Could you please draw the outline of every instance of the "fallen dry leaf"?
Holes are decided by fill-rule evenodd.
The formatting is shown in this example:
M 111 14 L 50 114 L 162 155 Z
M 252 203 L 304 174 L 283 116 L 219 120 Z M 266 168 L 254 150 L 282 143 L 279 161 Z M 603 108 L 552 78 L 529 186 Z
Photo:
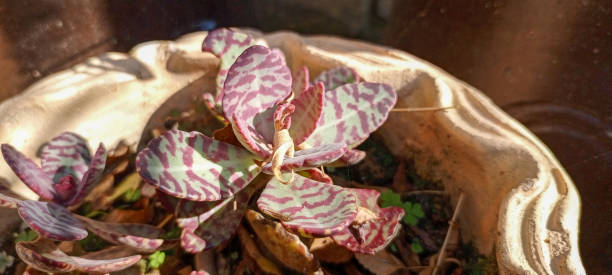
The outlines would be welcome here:
M 320 260 L 324 262 L 333 263 L 337 264 L 340 263 L 345 263 L 351 260 L 353 256 L 353 252 L 350 251 L 344 247 L 337 244 L 333 239 L 329 237 L 323 238 L 315 238 L 312 242 L 310 246 L 310 251 Z
M 393 255 L 385 250 L 382 250 L 374 255 L 362 254 L 356 254 L 355 257 L 361 265 L 373 273 L 377 275 L 386 275 L 391 274 L 406 267 L 402 262 Z
M 236 137 L 233 131 L 232 125 L 228 125 L 226 126 L 215 131 L 214 130 L 213 137 L 215 139 L 221 141 L 238 146 L 242 146 L 238 139 Z
M 281 270 L 275 263 L 264 257 L 256 246 L 254 241 L 250 235 L 244 227 L 240 226 L 237 231 L 237 234 L 241 243 L 242 243 L 244 250 L 255 262 L 260 269 L 264 272 L 268 274 L 282 274 Z
M 279 223 L 269 220 L 259 213 L 249 209 L 246 216 L 249 223 L 258 237 L 269 252 L 275 256 L 277 260 L 287 267 L 293 270 L 304 273 L 313 272 L 317 270 L 319 266 L 313 255 L 302 242 L 298 236 L 285 230 L 283 226 Z
M 126 223 L 138 223 L 149 224 L 152 220 L 154 216 L 154 210 L 153 205 L 149 203 L 149 198 L 142 198 L 132 206 L 137 209 L 113 209 L 104 219 L 105 222 Z
M 413 190 L 413 186 L 407 181 L 406 176 L 406 165 L 404 161 L 400 161 L 400 162 L 394 175 L 391 187 L 394 191 L 398 193 L 402 193 Z
M 215 254 L 216 254 L 214 250 L 207 250 L 201 252 L 194 255 L 194 261 L 195 269 L 198 271 L 204 271 L 211 275 L 217 275 L 217 270 L 216 265 Z

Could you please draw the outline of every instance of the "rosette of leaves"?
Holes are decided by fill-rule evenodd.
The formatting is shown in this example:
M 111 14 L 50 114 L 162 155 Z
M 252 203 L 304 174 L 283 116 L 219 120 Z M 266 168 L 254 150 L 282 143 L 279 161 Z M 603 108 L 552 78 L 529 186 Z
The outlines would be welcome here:
M 54 138 L 41 148 L 41 167 L 8 144 L 2 144 L 1 149 L 4 159 L 17 176 L 33 191 L 40 196 L 40 201 L 32 200 L 23 200 L 0 194 L 0 207 L 16 208 L 23 221 L 42 238 L 32 242 L 19 242 L 15 245 L 20 258 L 37 269 L 49 272 L 62 272 L 75 270 L 104 273 L 125 268 L 139 260 L 141 255 L 136 255 L 114 259 L 95 260 L 68 256 L 44 239 L 63 241 L 81 240 L 88 235 L 88 230 L 110 243 L 124 246 L 135 251 L 150 252 L 155 250 L 165 241 L 159 237 L 164 233 L 154 226 L 142 224 L 127 224 L 107 223 L 94 220 L 72 213 L 67 209 L 77 207 L 102 177 L 106 161 L 106 150 L 101 143 L 92 158 L 86 141 L 75 133 L 65 132 Z
M 260 210 L 279 221 L 285 229 L 309 237 L 331 236 L 338 244 L 358 253 L 373 253 L 385 247 L 398 232 L 403 209 L 395 207 L 381 209 L 377 205 L 378 192 L 373 190 L 343 188 L 333 184 L 332 180 L 319 168 L 325 165 L 349 165 L 362 160 L 366 153 L 354 149 L 384 122 L 397 97 L 394 91 L 386 84 L 361 82 L 355 71 L 342 67 L 323 72 L 311 85 L 306 67 L 292 77 L 282 52 L 255 44 L 247 35 L 220 28 L 210 33 L 204 41 L 203 49 L 217 55 L 221 59 L 215 95 L 207 94 L 208 107 L 227 125 L 211 137 L 195 132 L 172 130 L 153 140 L 138 154 L 136 164 L 140 176 L 166 195 L 161 196 L 175 213 L 178 225 L 182 228 L 181 243 L 186 251 L 194 253 L 217 246 L 231 237 L 242 219 L 253 194 L 263 189 L 256 203 Z

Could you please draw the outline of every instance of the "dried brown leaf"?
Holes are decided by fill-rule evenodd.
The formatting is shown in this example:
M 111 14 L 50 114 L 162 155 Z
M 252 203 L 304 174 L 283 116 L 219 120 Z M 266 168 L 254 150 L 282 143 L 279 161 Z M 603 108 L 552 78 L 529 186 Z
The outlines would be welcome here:
M 345 263 L 351 260 L 353 256 L 353 252 L 350 251 L 344 247 L 337 244 L 333 239 L 329 237 L 323 238 L 315 238 L 312 242 L 310 246 L 310 251 L 320 260 L 324 262 L 335 263 Z
M 204 271 L 211 275 L 217 275 L 217 269 L 216 265 L 215 254 L 216 254 L 214 250 L 207 250 L 201 252 L 194 255 L 194 259 L 195 269 L 198 271 Z
M 393 255 L 385 250 L 382 250 L 374 255 L 362 254 L 356 254 L 355 257 L 361 265 L 373 273 L 377 275 L 386 275 L 391 274 L 406 267 L 402 262 Z
M 413 185 L 409 183 L 406 178 L 406 165 L 404 161 L 401 161 L 398 166 L 396 171 L 393 177 L 393 179 L 391 187 L 395 192 L 401 193 L 409 191 L 413 189 Z
M 243 246 L 244 250 L 255 262 L 260 269 L 264 272 L 270 274 L 282 274 L 281 270 L 275 263 L 264 257 L 256 246 L 254 241 L 250 235 L 244 227 L 240 226 L 237 231 L 237 234 Z
M 132 210 L 134 209 L 114 209 L 105 217 L 104 221 L 108 222 L 125 223 L 138 223 L 149 224 L 152 220 L 154 216 L 154 212 L 153 205 L 149 203 L 149 198 L 142 198 L 132 206 L 138 209 Z
M 246 216 L 249 223 L 263 244 L 276 258 L 280 262 L 287 267 L 293 270 L 304 273 L 316 271 L 320 267 L 314 256 L 302 242 L 298 236 L 285 230 L 281 224 L 268 219 L 256 211 L 248 210 Z
M 234 145 L 242 147 L 242 145 L 236 137 L 233 131 L 233 130 L 232 126 L 228 124 L 228 125 L 213 132 L 213 138 L 220 141 Z

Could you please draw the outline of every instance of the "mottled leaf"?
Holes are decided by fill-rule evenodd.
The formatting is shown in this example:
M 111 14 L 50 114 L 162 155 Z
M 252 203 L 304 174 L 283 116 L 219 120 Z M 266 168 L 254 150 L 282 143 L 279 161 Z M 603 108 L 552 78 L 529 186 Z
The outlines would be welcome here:
M 63 272 L 78 271 L 85 272 L 106 273 L 120 270 L 128 267 L 136 263 L 141 257 L 140 255 L 111 259 L 90 259 L 86 258 L 69 256 L 53 245 L 53 243 L 48 241 L 38 241 L 36 242 L 20 242 L 16 244 L 16 251 L 20 258 L 29 265 L 43 271 L 52 273 L 59 272 Z
M 75 205 L 81 202 L 90 192 L 95 186 L 102 178 L 104 170 L 106 163 L 106 157 L 107 155 L 104 146 L 100 144 L 93 158 L 89 164 L 88 168 L 76 188 L 74 196 L 69 200 L 62 204 L 67 205 Z
M 221 103 L 216 101 L 215 97 L 212 94 L 208 93 L 204 93 L 202 96 L 203 101 L 208 110 L 219 120 L 224 123 L 228 121 L 223 117 L 222 113 L 221 108 Z
M 216 246 L 229 239 L 233 234 L 240 223 L 245 212 L 252 192 L 251 190 L 243 190 L 231 198 L 226 199 L 224 202 L 214 207 L 210 210 L 201 215 L 196 227 L 193 227 L 193 223 L 183 223 L 183 229 L 181 237 L 181 245 L 188 253 L 197 253 Z
M 350 149 L 345 152 L 338 160 L 326 166 L 333 167 L 343 167 L 350 166 L 356 164 L 360 162 L 365 158 L 366 154 L 366 152 L 361 150 L 355 149 Z
M 186 132 L 178 130 L 172 130 L 153 140 L 138 154 L 136 162 L 137 169 L 142 178 L 155 186 L 160 190 L 175 197 L 198 201 L 214 201 L 229 197 L 244 187 L 260 172 L 260 168 L 256 165 L 251 154 L 242 148 L 212 139 L 198 132 Z
M 54 182 L 40 167 L 31 160 L 22 154 L 10 145 L 8 144 L 1 144 L 1 150 L 4 158 L 8 165 L 14 172 L 30 189 L 36 193 L 43 199 L 50 200 L 54 200 L 57 196 L 55 189 L 53 188 Z
M 21 201 L 22 200 L 18 199 L 0 193 L 0 207 L 12 208 L 16 208 L 17 207 L 17 203 Z
M 294 105 L 296 110 L 291 118 L 292 123 L 289 131 L 295 144 L 298 145 L 305 141 L 314 131 L 322 115 L 324 98 L 324 89 L 323 84 L 319 82 L 315 85 L 308 88 L 294 98 L 291 103 Z
M 176 222 L 179 227 L 183 228 L 196 229 L 199 223 L 207 220 L 215 213 L 224 207 L 229 202 L 233 201 L 233 197 L 231 197 L 224 200 L 207 202 L 200 202 L 185 200 L 180 200 L 177 205 L 175 214 Z
M 267 219 L 262 215 L 257 212 L 252 210 L 248 210 L 246 216 L 249 223 L 265 247 L 282 263 L 287 267 L 293 270 L 303 273 L 313 272 L 317 270 L 319 266 L 313 255 L 309 250 L 307 246 L 302 242 L 298 236 L 285 230 L 281 224 Z
M 286 172 L 293 170 L 297 171 L 320 167 L 336 160 L 342 156 L 346 151 L 346 146 L 339 143 L 331 143 L 295 152 L 294 157 L 285 157 L 281 167 L 281 171 Z M 272 166 L 270 162 L 262 167 L 264 172 L 270 174 L 272 171 Z
M 331 177 L 330 177 L 326 174 L 320 169 L 316 168 L 311 168 L 313 169 L 309 169 L 298 171 L 298 175 L 299 174 L 307 178 L 320 182 L 327 183 L 331 184 L 333 181 Z
M 308 67 L 304 66 L 294 74 L 292 84 L 292 91 L 294 95 L 296 98 L 301 96 L 302 92 L 304 92 L 309 86 L 309 72 Z
M 28 200 L 17 202 L 18 213 L 29 227 L 43 236 L 50 239 L 67 241 L 74 240 L 79 240 L 85 238 L 88 234 L 79 221 L 67 209 L 60 205 L 50 202 L 44 202 Z
M 88 229 L 95 234 L 108 242 L 120 245 L 124 245 L 137 251 L 149 252 L 154 251 L 162 245 L 163 241 L 161 238 L 163 231 L 157 227 L 146 224 L 124 223 L 107 223 L 94 220 L 81 216 L 76 216 L 83 224 Z
M 325 98 L 323 110 L 323 115 L 319 121 L 318 125 L 313 134 L 305 141 L 308 145 L 315 146 L 328 143 L 343 143 L 352 148 L 356 146 L 363 141 L 385 121 L 390 110 L 394 106 L 397 99 L 397 95 L 389 85 L 376 83 L 360 83 L 356 84 L 347 84 L 325 93 Z
M 217 92 L 215 101 L 215 105 L 219 106 L 224 94 L 224 86 L 228 73 L 229 68 L 232 66 L 240 54 L 249 47 L 255 44 L 255 41 L 251 39 L 248 35 L 241 33 L 232 31 L 228 29 L 222 28 L 209 32 L 202 45 L 202 50 L 210 52 L 220 58 L 220 66 L 216 81 Z
M 353 221 L 357 213 L 357 205 L 355 196 L 341 187 L 330 184 L 315 181 L 296 174 L 294 180 L 288 184 L 283 184 L 274 178 L 269 181 L 257 202 L 258 208 L 265 213 L 279 219 L 286 228 L 304 235 L 325 236 L 341 232 Z
M 91 160 L 90 152 L 86 140 L 75 133 L 65 132 L 52 139 L 43 146 L 41 150 L 41 167 L 55 183 L 59 183 L 62 178 L 67 175 L 72 175 L 78 181 L 82 178 L 86 171 Z
M 367 221 L 361 224 L 353 224 L 346 228 L 341 232 L 332 235 L 332 237 L 337 243 L 346 247 L 350 250 L 355 252 L 367 254 L 373 254 L 379 251 L 388 245 L 398 233 L 401 227 L 399 222 L 404 215 L 403 209 L 398 207 L 393 207 L 381 208 L 377 205 L 377 201 L 380 194 L 378 191 L 370 189 L 360 189 L 346 188 L 346 190 L 352 193 L 357 197 L 359 206 L 367 209 L 378 217 Z
M 236 136 L 245 147 L 254 153 L 264 158 L 270 155 L 274 128 L 271 120 L 276 104 L 288 97 L 291 91 L 291 75 L 280 54 L 262 46 L 252 46 L 243 52 L 229 70 L 228 76 L 224 86 L 223 109 L 226 117 L 230 118 Z
M 343 85 L 351 83 L 357 83 L 361 80 L 357 73 L 353 69 L 346 67 L 338 67 L 322 72 L 314 81 L 314 83 L 318 82 L 322 82 L 327 90 L 332 90 Z

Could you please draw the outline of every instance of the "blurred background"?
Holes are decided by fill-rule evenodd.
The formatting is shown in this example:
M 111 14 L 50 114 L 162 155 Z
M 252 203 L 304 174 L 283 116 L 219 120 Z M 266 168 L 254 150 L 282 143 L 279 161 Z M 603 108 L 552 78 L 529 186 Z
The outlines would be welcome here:
M 551 148 L 572 177 L 582 197 L 583 211 L 581 222 L 581 256 L 589 274 L 612 274 L 612 199 L 612 29 L 612 0 L 559 1 L 555 0 L 522 1 L 502 0 L 332 0 L 192 0 L 174 1 L 150 0 L 132 1 L 110 0 L 0 0 L 0 101 L 15 95 L 40 78 L 78 63 L 89 57 L 108 51 L 125 51 L 144 41 L 173 39 L 185 33 L 225 26 L 248 26 L 267 32 L 278 30 L 290 30 L 304 34 L 329 34 L 369 41 L 404 50 L 436 65 L 484 92 L 506 111 L 527 126 Z

